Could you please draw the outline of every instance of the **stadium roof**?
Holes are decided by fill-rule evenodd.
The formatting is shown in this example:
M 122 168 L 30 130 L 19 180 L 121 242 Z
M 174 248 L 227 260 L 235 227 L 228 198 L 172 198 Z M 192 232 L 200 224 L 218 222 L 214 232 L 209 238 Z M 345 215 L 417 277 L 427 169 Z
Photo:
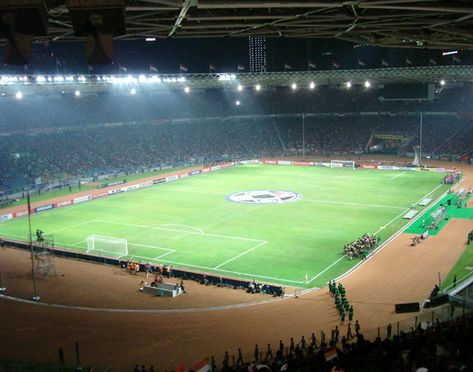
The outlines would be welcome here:
M 126 33 L 114 38 L 128 40 L 149 37 L 166 38 L 170 37 L 185 38 L 236 37 L 261 36 L 270 37 L 339 39 L 361 44 L 367 44 L 389 47 L 428 48 L 463 48 L 468 49 L 473 47 L 473 3 L 467 0 L 440 0 L 434 1 L 412 0 L 338 1 L 267 1 L 181 0 L 121 0 L 125 5 L 125 15 Z M 78 39 L 74 34 L 69 10 L 64 0 L 43 0 L 47 4 L 49 29 L 47 35 L 39 38 L 65 41 Z M 98 4 L 117 3 L 117 0 L 89 0 L 78 4 L 86 4 L 90 7 Z
M 165 91 L 183 89 L 188 86 L 191 90 L 212 89 L 225 89 L 236 90 L 240 84 L 242 88 L 253 88 L 259 84 L 263 89 L 272 88 L 289 87 L 294 83 L 302 89 L 307 89 L 312 81 L 316 86 L 332 86 L 345 87 L 348 81 L 354 86 L 364 86 L 366 81 L 370 81 L 372 86 L 394 83 L 428 83 L 439 84 L 443 81 L 450 85 L 456 83 L 473 82 L 473 66 L 460 66 L 435 66 L 347 70 L 305 71 L 256 73 L 180 74 L 151 74 L 132 75 L 126 74 L 104 75 L 0 75 L 0 95 L 14 97 L 20 91 L 27 95 L 35 95 L 71 93 L 78 89 L 84 93 L 91 93 L 128 91 L 133 88 L 143 91 Z

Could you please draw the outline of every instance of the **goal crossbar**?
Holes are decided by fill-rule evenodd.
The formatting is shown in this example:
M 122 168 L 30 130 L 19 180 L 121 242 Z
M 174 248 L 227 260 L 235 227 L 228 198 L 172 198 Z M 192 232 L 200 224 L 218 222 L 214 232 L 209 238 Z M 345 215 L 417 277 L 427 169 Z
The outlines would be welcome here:
M 128 256 L 128 244 L 127 239 L 111 237 L 99 235 L 91 235 L 86 239 L 87 245 L 87 254 L 94 251 L 99 252 L 103 252 L 109 254 L 118 255 L 119 257 Z
M 354 169 L 355 167 L 355 162 L 352 160 L 331 160 L 330 163 L 330 167 L 333 168 L 342 168 L 342 167 L 346 168 L 350 168 Z

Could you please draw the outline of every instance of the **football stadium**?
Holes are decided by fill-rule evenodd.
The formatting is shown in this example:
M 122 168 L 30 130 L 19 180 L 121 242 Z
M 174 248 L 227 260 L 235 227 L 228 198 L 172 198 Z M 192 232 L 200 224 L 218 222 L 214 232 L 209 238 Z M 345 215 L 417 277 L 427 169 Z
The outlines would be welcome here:
M 247 2 L 148 0 L 25 0 L 21 2 L 0 2 L 0 57 L 4 61 L 0 77 L 0 371 L 375 371 L 452 371 L 473 369 L 473 354 L 468 346 L 473 330 L 473 114 L 473 62 L 472 5 L 461 1 Z

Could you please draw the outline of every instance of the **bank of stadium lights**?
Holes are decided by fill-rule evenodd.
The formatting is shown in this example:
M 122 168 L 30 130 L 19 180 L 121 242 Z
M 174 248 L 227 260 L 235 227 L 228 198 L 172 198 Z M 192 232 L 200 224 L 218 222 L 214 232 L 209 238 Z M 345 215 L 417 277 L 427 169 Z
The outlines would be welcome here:
M 21 100 L 23 97 L 23 95 L 21 91 L 18 91 L 15 96 L 17 100 Z
M 314 82 L 310 82 L 309 87 L 309 89 L 313 90 L 314 88 L 315 90 L 315 83 Z
M 262 90 L 261 89 L 261 85 L 260 84 L 256 84 L 255 86 L 255 90 L 258 91 Z
M 218 80 L 221 81 L 232 81 L 236 79 L 236 74 L 221 74 L 219 75 L 218 76 Z

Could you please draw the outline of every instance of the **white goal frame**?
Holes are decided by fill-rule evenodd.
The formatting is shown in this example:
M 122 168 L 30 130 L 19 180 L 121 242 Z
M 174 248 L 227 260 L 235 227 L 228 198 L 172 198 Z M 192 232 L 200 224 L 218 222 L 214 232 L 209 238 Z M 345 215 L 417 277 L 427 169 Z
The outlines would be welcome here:
M 330 163 L 330 168 L 348 168 L 355 169 L 355 161 L 351 160 L 331 160 Z
M 86 238 L 87 248 L 86 253 L 90 253 L 95 251 L 100 252 L 108 253 L 116 255 L 120 254 L 119 258 L 120 257 L 128 256 L 128 243 L 127 239 L 111 237 L 99 235 L 91 235 Z M 97 242 L 107 243 L 112 245 L 118 245 L 122 244 L 123 250 L 118 251 L 118 250 L 115 251 L 107 248 L 106 244 L 104 248 L 100 246 L 97 247 Z

